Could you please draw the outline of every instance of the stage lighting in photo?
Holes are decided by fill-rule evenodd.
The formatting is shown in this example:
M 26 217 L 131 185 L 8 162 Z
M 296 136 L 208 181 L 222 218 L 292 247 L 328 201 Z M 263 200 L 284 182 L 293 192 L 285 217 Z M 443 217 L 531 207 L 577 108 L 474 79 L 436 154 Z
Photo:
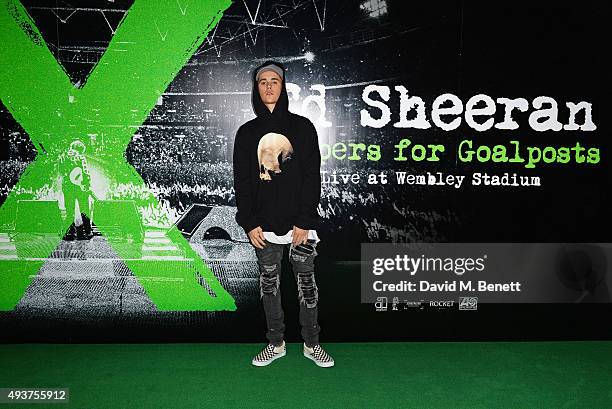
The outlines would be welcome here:
M 380 17 L 387 13 L 387 4 L 385 0 L 369 0 L 361 3 L 360 8 L 366 11 L 370 17 L 377 18 L 375 17 Z
M 315 54 L 309 51 L 304 54 L 304 59 L 309 62 L 313 62 L 315 58 Z

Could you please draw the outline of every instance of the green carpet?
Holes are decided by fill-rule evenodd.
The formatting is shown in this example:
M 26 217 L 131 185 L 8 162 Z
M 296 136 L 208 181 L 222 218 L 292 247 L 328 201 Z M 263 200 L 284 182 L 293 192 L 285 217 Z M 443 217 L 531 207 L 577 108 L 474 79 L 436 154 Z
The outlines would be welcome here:
M 612 408 L 612 342 L 447 342 L 388 343 L 328 343 L 323 345 L 336 361 L 334 368 L 320 368 L 302 356 L 301 344 L 288 344 L 287 356 L 261 368 L 251 366 L 250 359 L 266 344 L 13 344 L 0 346 L 0 387 L 70 387 L 70 404 L 21 404 L 12 406 L 22 408 L 187 408 L 466 408 Z

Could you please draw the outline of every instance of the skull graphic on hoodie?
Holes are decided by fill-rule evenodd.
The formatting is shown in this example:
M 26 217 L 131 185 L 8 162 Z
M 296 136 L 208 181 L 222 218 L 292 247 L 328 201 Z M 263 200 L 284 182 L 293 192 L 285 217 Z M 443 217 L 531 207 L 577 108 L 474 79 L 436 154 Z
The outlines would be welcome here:
M 282 173 L 281 164 L 291 160 L 291 155 L 293 152 L 293 147 L 288 138 L 281 134 L 271 132 L 266 134 L 260 139 L 257 150 L 257 154 L 259 163 L 260 175 L 260 180 L 271 180 L 270 172 L 274 172 L 274 174 Z

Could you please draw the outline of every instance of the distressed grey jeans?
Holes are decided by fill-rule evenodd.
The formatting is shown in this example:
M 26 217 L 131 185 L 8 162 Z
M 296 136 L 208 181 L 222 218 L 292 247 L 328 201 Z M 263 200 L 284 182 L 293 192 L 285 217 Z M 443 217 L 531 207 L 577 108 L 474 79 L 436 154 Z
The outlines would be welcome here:
M 319 343 L 320 326 L 318 324 L 318 289 L 315 281 L 314 260 L 317 255 L 316 247 L 317 243 L 313 240 L 309 239 L 307 244 L 301 245 L 295 247 L 291 244 L 277 244 L 264 239 L 266 246 L 262 249 L 255 247 L 255 251 L 257 256 L 260 275 L 260 296 L 262 300 L 268 329 L 266 337 L 271 344 L 279 346 L 283 343 L 285 327 L 284 320 L 284 314 L 281 303 L 280 280 L 282 255 L 284 247 L 289 245 L 289 258 L 297 284 L 300 309 L 299 314 L 299 319 L 301 327 L 301 334 L 307 346 L 311 347 Z

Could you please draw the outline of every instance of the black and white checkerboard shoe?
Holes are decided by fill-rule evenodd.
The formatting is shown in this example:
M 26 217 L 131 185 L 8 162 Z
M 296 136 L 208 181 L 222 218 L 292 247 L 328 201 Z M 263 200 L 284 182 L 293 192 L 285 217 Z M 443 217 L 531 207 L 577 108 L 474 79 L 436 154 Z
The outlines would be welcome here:
M 282 346 L 276 347 L 272 344 L 268 344 L 262 351 L 253 358 L 252 364 L 256 366 L 265 366 L 269 364 L 276 359 L 280 358 L 286 355 L 286 347 L 284 340 Z
M 332 357 L 318 344 L 311 348 L 307 347 L 304 342 L 304 356 L 314 361 L 318 366 L 323 367 L 330 367 L 334 366 L 334 361 Z

